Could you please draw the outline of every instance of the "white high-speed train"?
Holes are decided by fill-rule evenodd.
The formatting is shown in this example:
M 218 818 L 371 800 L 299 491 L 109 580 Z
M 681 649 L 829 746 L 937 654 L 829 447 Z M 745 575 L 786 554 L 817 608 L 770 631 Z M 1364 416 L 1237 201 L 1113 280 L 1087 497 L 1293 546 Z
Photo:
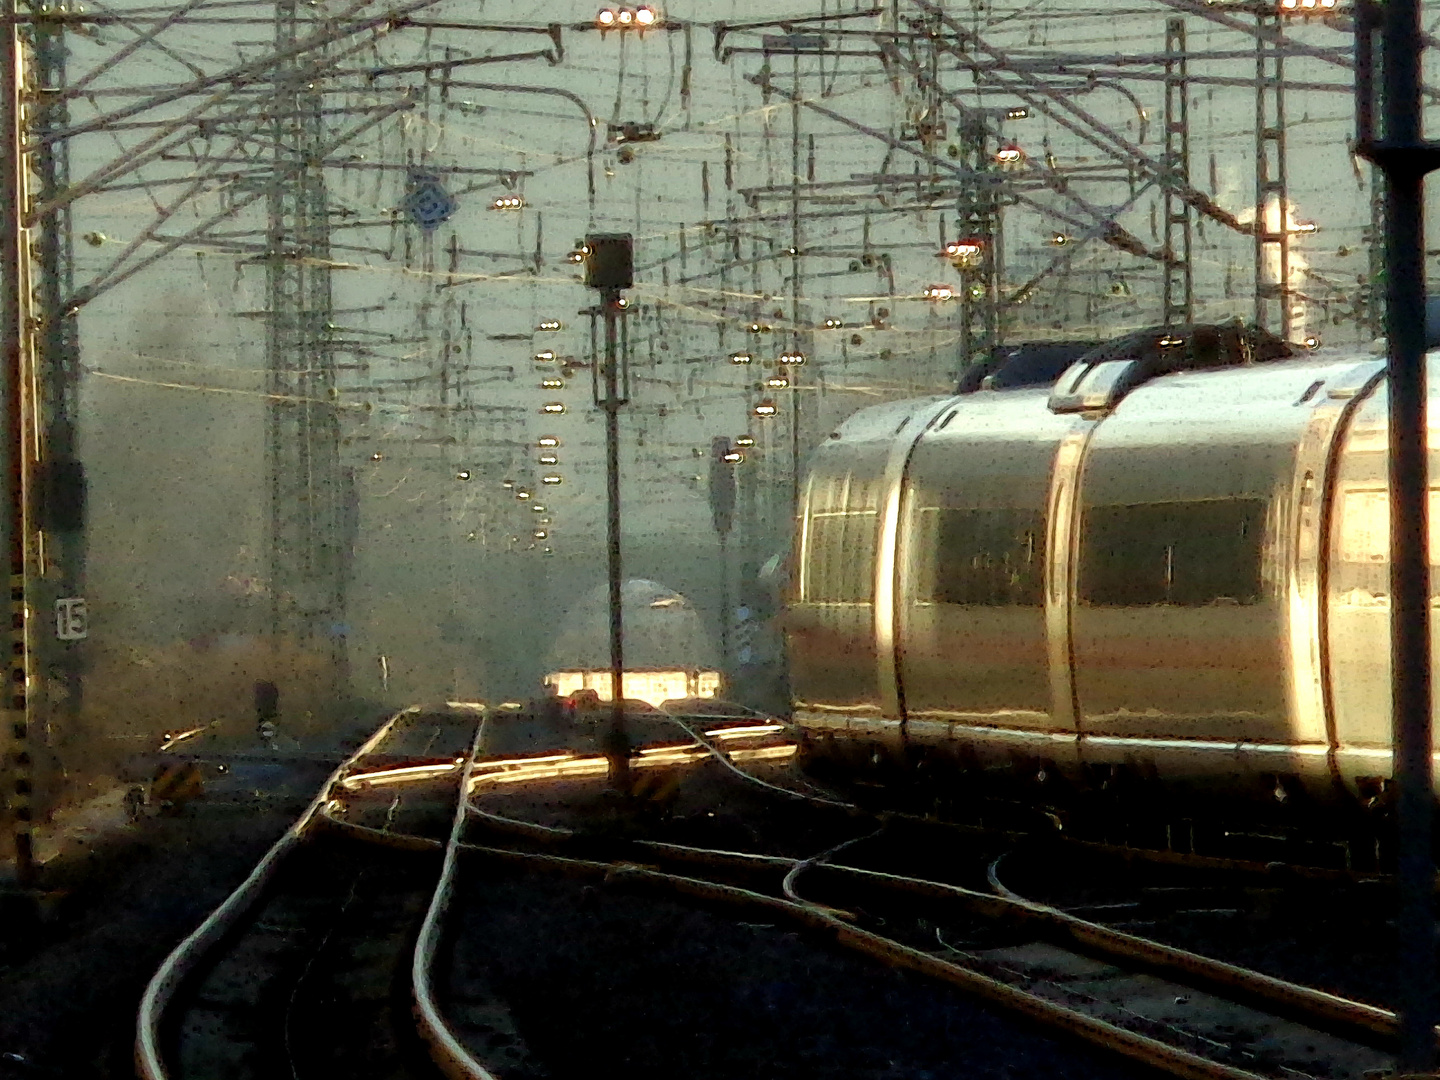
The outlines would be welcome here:
M 1130 777 L 1214 792 L 1374 800 L 1390 778 L 1387 436 L 1383 356 L 1293 349 L 1237 324 L 1148 330 L 1103 344 L 1069 366 L 1052 385 L 1003 389 L 1004 370 L 971 393 L 881 405 L 852 415 L 815 453 L 804 488 L 787 609 L 794 714 L 813 752 L 872 762 L 951 758 L 972 769 L 1012 768 L 1032 777 Z M 1432 431 L 1432 475 L 1440 479 L 1440 432 Z M 1432 359 L 1431 387 L 1440 386 L 1440 362 Z

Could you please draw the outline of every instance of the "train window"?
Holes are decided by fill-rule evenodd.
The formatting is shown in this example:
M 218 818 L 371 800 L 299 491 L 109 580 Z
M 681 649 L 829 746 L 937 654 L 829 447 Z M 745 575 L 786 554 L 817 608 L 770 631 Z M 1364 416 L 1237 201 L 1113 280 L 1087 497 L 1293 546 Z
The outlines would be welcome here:
M 1088 507 L 1082 527 L 1079 590 L 1082 602 L 1096 606 L 1203 605 L 1228 602 L 1242 604 L 1255 603 L 1261 596 L 1261 565 L 1267 503 L 1262 499 L 1217 499 L 1200 501 Z
M 1340 500 L 1340 560 L 1349 563 L 1388 563 L 1390 547 L 1389 494 L 1385 488 L 1351 489 L 1345 491 Z M 1440 527 L 1432 527 L 1429 539 L 1430 561 L 1432 566 L 1440 565 Z M 1440 489 L 1431 488 L 1429 492 L 1429 517 L 1432 522 L 1440 522 Z
M 877 512 L 873 510 L 811 514 L 808 526 L 805 581 L 803 601 L 811 603 L 870 603 L 873 599 L 872 565 L 875 555 Z
M 1044 555 L 1044 529 L 1039 511 L 1007 507 L 1003 508 L 939 508 L 936 513 L 934 577 L 930 600 L 935 603 L 988 606 L 1039 606 L 1042 602 Z

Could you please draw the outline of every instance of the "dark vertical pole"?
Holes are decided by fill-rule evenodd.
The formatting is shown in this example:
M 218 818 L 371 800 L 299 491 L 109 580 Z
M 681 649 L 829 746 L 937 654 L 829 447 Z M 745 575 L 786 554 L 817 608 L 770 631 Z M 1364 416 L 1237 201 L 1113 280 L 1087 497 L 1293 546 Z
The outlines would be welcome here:
M 618 373 L 617 326 L 621 290 L 614 288 L 603 288 L 600 295 L 605 327 L 605 360 L 604 364 L 606 436 L 607 532 L 611 684 L 612 697 L 611 720 L 606 747 L 611 785 L 621 792 L 629 792 L 628 743 L 625 727 L 623 675 L 624 663 L 620 510 L 618 415 L 621 403 Z
M 1391 529 L 1391 635 L 1394 772 L 1397 785 L 1399 911 L 1396 980 L 1401 1041 L 1396 1070 L 1401 1073 L 1428 1073 L 1435 1063 L 1436 979 L 1432 829 L 1433 796 L 1427 499 L 1428 469 L 1425 360 L 1424 175 L 1436 164 L 1436 149 L 1421 142 L 1421 32 L 1418 0 L 1386 0 L 1381 17 L 1373 6 L 1357 12 L 1357 105 L 1360 110 L 1360 143 L 1385 172 L 1386 311 Z M 1379 144 L 1370 143 L 1370 33 L 1377 17 L 1382 18 L 1383 138 Z
M 0 178 L 0 296 L 0 335 L 4 351 L 0 363 L 0 398 L 4 421 L 0 421 L 3 507 L 0 535 L 3 539 L 11 612 L 11 655 L 5 670 L 8 685 L 1 705 L 7 730 L 0 742 L 7 750 L 3 771 L 5 783 L 0 799 L 12 834 L 17 881 L 22 887 L 33 884 L 35 872 L 32 832 L 33 745 L 27 690 L 29 673 L 25 591 L 26 573 L 25 455 L 23 382 L 27 268 L 22 226 L 25 201 L 22 119 L 20 113 L 21 52 L 17 21 L 0 28 L 0 136 L 4 141 Z M 13 4 L 6 3 L 5 12 L 13 12 Z
M 730 626 L 731 616 L 730 607 L 727 541 L 727 534 L 721 533 L 719 537 L 719 566 L 721 611 L 720 630 L 721 672 L 728 677 L 730 656 Z
M 791 121 L 792 134 L 791 221 L 791 352 L 803 355 L 801 336 L 801 275 L 802 271 L 800 211 L 800 133 L 799 50 L 793 56 L 793 73 Z M 799 505 L 801 428 L 800 365 L 793 364 L 789 373 L 791 408 L 791 480 L 790 517 L 793 521 Z

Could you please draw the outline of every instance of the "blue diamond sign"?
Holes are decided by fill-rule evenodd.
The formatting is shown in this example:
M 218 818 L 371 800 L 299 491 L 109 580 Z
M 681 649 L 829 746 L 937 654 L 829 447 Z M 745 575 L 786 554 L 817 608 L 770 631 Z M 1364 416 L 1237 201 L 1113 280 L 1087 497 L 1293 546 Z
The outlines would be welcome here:
M 411 220 L 427 232 L 433 230 L 453 215 L 457 207 L 456 200 L 445 190 L 437 174 L 411 169 L 408 178 L 408 190 L 402 206 Z

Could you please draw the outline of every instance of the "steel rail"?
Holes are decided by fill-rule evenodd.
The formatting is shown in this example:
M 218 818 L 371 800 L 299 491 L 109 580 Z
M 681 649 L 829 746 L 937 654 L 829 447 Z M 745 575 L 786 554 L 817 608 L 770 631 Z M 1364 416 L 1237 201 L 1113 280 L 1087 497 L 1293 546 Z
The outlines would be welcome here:
M 1020 897 L 993 896 L 949 884 L 824 861 L 856 841 L 850 840 L 808 860 L 645 841 L 632 844 L 646 861 L 677 862 L 729 872 L 783 874 L 783 900 L 711 881 L 637 869 L 626 863 L 592 861 L 467 843 L 455 843 L 452 849 L 546 866 L 578 868 L 587 873 L 603 868 L 607 881 L 641 874 L 647 880 L 687 883 L 682 890 L 716 899 L 746 895 L 761 898 L 768 907 L 801 908 L 837 935 L 839 942 L 887 961 L 943 979 L 1007 1008 L 1014 1008 L 1104 1046 L 1184 1076 L 1233 1079 L 1253 1075 L 1127 1031 L 1064 1008 L 1032 998 L 985 975 L 850 925 L 851 916 L 843 910 L 803 899 L 794 888 L 797 877 L 806 870 L 838 876 L 850 881 L 962 904 L 970 913 L 1035 930 L 1040 936 L 1088 955 L 1122 962 L 1237 1000 L 1273 1006 L 1274 1015 L 1348 1029 L 1364 1043 L 1388 1048 L 1397 1036 L 1394 1013 L 1105 927 Z M 506 817 L 469 805 L 467 815 L 498 831 L 545 844 L 574 842 L 575 831 Z M 323 812 L 327 824 L 358 838 L 395 846 L 438 847 L 440 842 L 421 837 L 403 837 L 343 821 L 327 806 Z
M 1343 1025 L 1372 1045 L 1391 1048 L 1399 1030 L 1393 1011 L 1335 995 L 1113 929 L 1013 894 L 989 895 L 955 885 L 841 865 L 817 864 L 812 869 L 843 875 L 934 898 L 956 900 L 972 912 L 991 917 L 1001 917 L 1049 931 L 1050 938 L 1090 955 L 1139 964 L 1153 972 L 1177 976 L 1196 986 L 1216 991 L 1233 1000 L 1235 995 L 1281 1008 L 1289 1018 Z
M 170 952 L 147 984 L 137 1014 L 135 1052 L 136 1071 L 141 1080 L 170 1080 L 161 1052 L 159 1028 L 165 1009 L 184 980 L 211 950 L 255 904 L 274 877 L 285 856 L 295 848 L 330 799 L 334 788 L 356 764 L 387 738 L 403 717 L 420 713 L 419 707 L 410 707 L 393 715 L 353 754 L 337 767 L 305 810 L 268 851 L 243 882 L 194 930 Z
M 1140 965 L 1153 973 L 1174 975 L 1193 985 L 1274 1007 L 1289 1018 L 1343 1026 L 1368 1042 L 1389 1049 L 1399 1034 L 1394 1012 L 1113 929 L 1013 894 L 990 895 L 958 886 L 917 877 L 887 873 L 827 861 L 859 840 L 852 839 L 809 859 L 764 856 L 642 841 L 633 844 L 649 858 L 671 859 L 732 869 L 786 871 L 781 890 L 790 902 L 803 903 L 794 883 L 807 870 L 825 872 L 874 885 L 960 903 L 973 913 L 1045 931 L 1046 937 L 1090 955 Z M 524 821 L 470 806 L 470 813 L 493 829 L 543 844 L 571 843 L 577 838 L 574 830 Z
M 485 857 L 618 885 L 632 884 L 653 887 L 710 902 L 765 911 L 827 935 L 840 945 L 863 953 L 888 964 L 934 978 L 977 998 L 1075 1036 L 1092 1045 L 1191 1080 L 1262 1080 L 1258 1074 L 1224 1065 L 1032 995 L 986 975 L 856 927 L 826 909 L 772 897 L 756 891 L 632 865 L 468 845 L 467 851 Z
M 431 972 L 442 935 L 444 918 L 453 895 L 458 855 L 468 817 L 466 811 L 473 770 L 485 730 L 486 715 L 482 714 L 460 778 L 453 821 L 440 876 L 433 893 L 412 954 L 411 987 L 420 1032 L 437 1067 L 451 1080 L 496 1080 L 469 1052 L 446 1024 L 435 1002 L 431 978 Z

